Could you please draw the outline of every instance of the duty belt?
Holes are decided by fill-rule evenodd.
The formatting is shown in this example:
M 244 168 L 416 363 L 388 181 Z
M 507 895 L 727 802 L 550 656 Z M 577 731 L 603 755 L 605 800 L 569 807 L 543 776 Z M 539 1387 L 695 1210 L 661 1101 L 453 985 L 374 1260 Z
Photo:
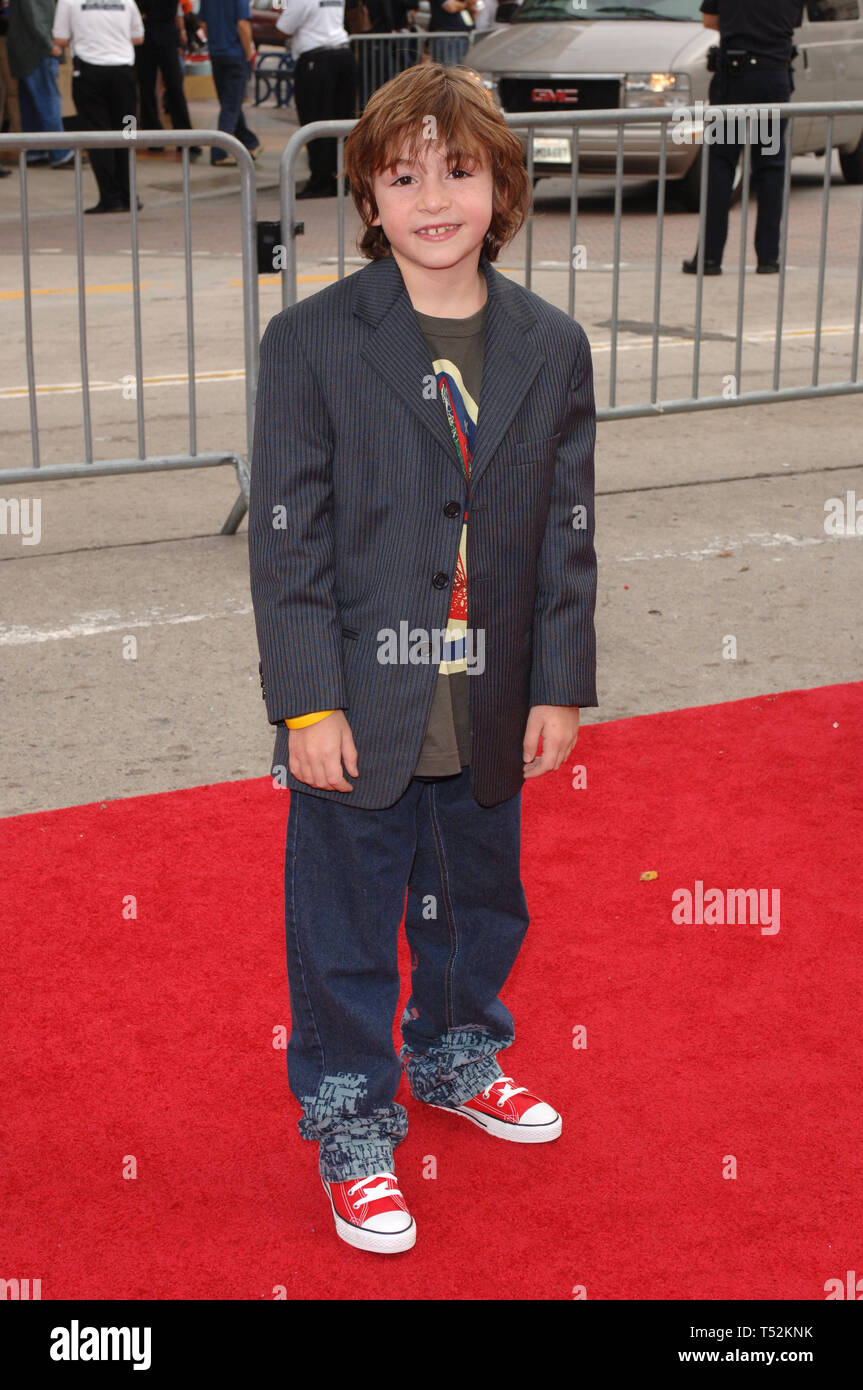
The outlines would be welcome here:
M 305 50 L 300 56 L 300 58 L 317 54 L 326 51 L 333 51 L 350 48 L 350 42 L 345 42 L 333 45 L 326 45 L 318 46 L 312 49 Z
M 729 71 L 736 74 L 748 70 L 768 70 L 780 71 L 788 69 L 793 58 L 789 61 L 766 57 L 741 48 L 737 48 L 720 46 L 719 57 L 720 64 L 724 63 Z

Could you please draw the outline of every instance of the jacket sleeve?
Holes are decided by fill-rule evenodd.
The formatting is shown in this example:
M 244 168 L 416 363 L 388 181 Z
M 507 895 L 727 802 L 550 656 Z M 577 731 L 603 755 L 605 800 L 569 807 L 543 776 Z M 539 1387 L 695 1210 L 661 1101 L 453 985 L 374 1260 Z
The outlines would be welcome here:
M 270 321 L 262 339 L 253 438 L 249 502 L 249 552 L 251 591 L 261 660 L 262 683 L 269 722 L 275 725 L 308 712 L 346 708 L 347 700 L 341 652 L 341 622 L 335 592 L 332 462 L 333 442 L 325 401 L 289 321 L 292 310 L 284 310 Z
M 538 561 L 534 615 L 530 705 L 596 706 L 596 645 L 594 625 L 597 573 L 594 539 L 594 460 L 596 421 L 591 353 L 588 338 L 578 324 L 579 348 L 574 372 L 570 382 L 566 410 L 556 457 L 546 525 Z

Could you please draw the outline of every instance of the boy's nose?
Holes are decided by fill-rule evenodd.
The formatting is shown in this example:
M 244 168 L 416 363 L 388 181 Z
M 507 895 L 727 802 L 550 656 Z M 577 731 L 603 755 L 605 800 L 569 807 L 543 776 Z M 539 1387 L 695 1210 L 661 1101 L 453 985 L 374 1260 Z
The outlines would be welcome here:
M 434 192 L 428 189 L 424 191 L 424 195 L 420 202 L 420 207 L 428 211 L 432 211 L 436 212 L 449 206 L 449 200 L 443 191 Z

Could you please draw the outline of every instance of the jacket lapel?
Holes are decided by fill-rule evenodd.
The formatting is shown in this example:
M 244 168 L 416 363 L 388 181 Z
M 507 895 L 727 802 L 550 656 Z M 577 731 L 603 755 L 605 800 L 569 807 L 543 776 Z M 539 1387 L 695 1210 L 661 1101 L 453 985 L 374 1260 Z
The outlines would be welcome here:
M 362 350 L 363 358 L 438 443 L 461 476 L 462 471 L 447 420 L 445 408 L 436 388 L 430 394 L 427 381 L 434 376 L 431 360 L 397 261 L 390 256 L 373 262 L 356 273 L 354 312 L 377 326 Z M 486 470 L 545 359 L 525 335 L 537 318 L 518 288 L 497 271 L 484 254 L 478 263 L 486 276 L 488 290 L 485 347 L 475 448 L 470 472 L 472 484 Z

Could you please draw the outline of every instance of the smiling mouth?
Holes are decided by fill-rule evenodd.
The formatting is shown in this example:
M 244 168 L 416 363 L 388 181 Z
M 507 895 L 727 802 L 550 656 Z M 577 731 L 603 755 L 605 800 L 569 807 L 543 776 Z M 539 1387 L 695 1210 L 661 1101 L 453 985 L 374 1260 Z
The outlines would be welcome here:
M 430 227 L 425 227 L 418 229 L 418 234 L 423 234 L 432 236 L 441 235 L 446 232 L 457 229 L 461 224 L 449 224 Z

